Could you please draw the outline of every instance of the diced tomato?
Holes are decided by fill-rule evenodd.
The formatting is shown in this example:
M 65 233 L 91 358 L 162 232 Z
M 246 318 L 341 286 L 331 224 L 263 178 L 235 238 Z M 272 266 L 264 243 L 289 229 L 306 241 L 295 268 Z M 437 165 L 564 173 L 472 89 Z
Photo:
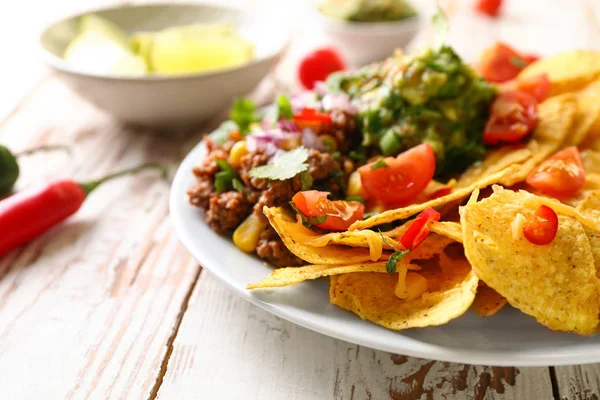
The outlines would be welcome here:
M 332 121 L 331 116 L 327 113 L 323 113 L 317 112 L 317 110 L 313 108 L 304 108 L 300 113 L 294 114 L 293 118 L 295 123 L 300 129 L 309 128 L 313 130 L 318 133 L 322 128 L 330 125 Z
M 569 196 L 578 192 L 585 185 L 585 171 L 583 162 L 579 151 L 576 146 L 572 146 L 561 151 L 555 154 L 543 162 L 533 171 L 528 176 L 526 182 L 531 186 L 545 193 L 555 197 Z
M 443 197 L 451 193 L 453 189 L 450 187 L 444 187 L 446 188 L 442 188 L 436 191 L 432 194 L 430 195 L 429 199 L 433 200 L 438 198 Z
M 346 201 L 340 200 L 332 201 L 327 198 L 329 192 L 324 192 L 314 190 L 299 192 L 291 199 L 296 208 L 309 217 L 321 217 L 326 216 L 325 222 L 314 225 L 320 228 L 335 231 L 343 231 L 348 229 L 351 224 L 363 218 L 364 214 L 364 205 L 356 201 Z
M 553 241 L 557 233 L 558 227 L 558 217 L 555 211 L 551 208 L 545 205 L 541 205 L 536 211 L 533 217 L 523 228 L 523 235 L 528 241 L 536 245 L 548 245 Z
M 441 214 L 432 208 L 428 208 L 417 216 L 415 220 L 401 238 L 400 241 L 405 249 L 413 249 L 419 246 L 428 236 L 430 232 L 428 226 L 431 221 L 439 221 Z
M 516 91 L 500 93 L 497 98 L 493 102 L 490 115 L 485 127 L 483 139 L 484 143 L 490 145 L 494 145 L 502 143 L 514 143 L 519 141 L 526 137 L 535 127 L 537 123 L 537 102 L 534 97 L 524 92 Z
M 534 97 L 539 104 L 548 97 L 551 88 L 551 84 L 546 74 L 541 74 L 528 78 L 511 80 L 502 85 L 502 91 L 519 91 L 527 93 Z
M 325 80 L 332 72 L 344 70 L 346 67 L 344 61 L 337 51 L 331 48 L 326 48 L 314 51 L 303 58 L 299 66 L 298 75 L 301 82 L 307 89 L 313 89 L 316 82 Z
M 539 55 L 531 54 L 523 54 L 522 56 L 528 65 L 540 59 L 541 58 Z
M 508 81 L 515 78 L 523 68 L 530 64 L 535 56 L 529 55 L 525 56 L 519 53 L 511 47 L 500 42 L 487 49 L 483 52 L 477 68 L 479 72 L 487 81 L 491 82 L 500 83 Z
M 385 158 L 383 162 L 366 164 L 358 169 L 363 187 L 369 198 L 379 200 L 388 204 L 404 204 L 413 200 L 425 189 L 434 176 L 436 163 L 435 156 L 430 144 L 422 144 L 399 154 L 396 158 L 392 157 Z
M 475 7 L 477 11 L 478 11 L 491 17 L 496 17 L 499 13 L 500 8 L 502 4 L 502 0 L 477 0 Z

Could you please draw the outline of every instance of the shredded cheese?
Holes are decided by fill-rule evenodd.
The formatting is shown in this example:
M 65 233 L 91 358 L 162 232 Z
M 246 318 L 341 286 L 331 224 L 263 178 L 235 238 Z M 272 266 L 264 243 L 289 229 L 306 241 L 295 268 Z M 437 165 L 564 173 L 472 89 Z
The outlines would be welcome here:
M 512 235 L 513 240 L 517 241 L 517 240 L 521 239 L 523 232 L 523 228 L 526 220 L 524 216 L 520 213 L 518 213 L 515 218 L 511 223 Z

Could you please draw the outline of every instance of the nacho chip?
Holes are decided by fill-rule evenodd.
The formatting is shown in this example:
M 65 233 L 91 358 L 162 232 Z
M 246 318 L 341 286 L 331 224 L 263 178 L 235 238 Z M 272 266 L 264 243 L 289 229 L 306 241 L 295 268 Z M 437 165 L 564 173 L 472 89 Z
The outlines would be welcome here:
M 507 169 L 483 178 L 470 186 L 465 188 L 455 190 L 449 194 L 420 204 L 415 204 L 402 208 L 389 210 L 362 221 L 357 221 L 349 227 L 349 231 L 360 230 L 391 222 L 408 218 L 428 208 L 435 208 L 464 198 L 468 196 L 476 189 L 483 188 L 498 182 L 504 178 L 517 172 L 519 168 L 518 166 L 510 166 Z
M 593 129 L 596 129 L 595 124 L 600 121 L 600 93 L 582 91 L 576 95 L 577 110 L 572 128 L 563 145 L 564 147 L 573 146 L 577 146 L 583 142 Z
M 530 148 L 526 146 L 521 145 L 517 146 L 506 146 L 492 151 L 488 153 L 483 161 L 474 165 L 465 171 L 460 177 L 458 181 L 457 188 L 468 187 L 482 178 L 501 171 L 514 164 L 519 164 L 524 162 L 531 158 L 532 152 Z
M 430 231 L 446 237 L 451 239 L 457 242 L 461 243 L 463 242 L 462 229 L 461 225 L 459 223 L 451 222 L 444 222 L 432 221 L 429 226 Z
M 311 264 L 353 264 L 364 263 L 370 261 L 378 261 L 371 259 L 371 254 L 369 249 L 357 247 L 353 248 L 337 245 L 329 245 L 321 247 L 315 247 L 304 244 L 308 240 L 316 238 L 321 235 L 307 228 L 300 224 L 281 208 L 275 207 L 272 208 L 264 207 L 263 211 L 272 226 L 279 235 L 287 248 L 298 257 Z M 390 255 L 382 253 L 379 258 L 386 259 Z
M 577 207 L 577 210 L 586 216 L 595 220 L 600 227 L 600 190 L 589 193 Z M 590 242 L 590 244 L 596 267 L 597 274 L 600 278 L 600 233 L 587 229 L 586 228 L 586 233 Z
M 531 194 L 499 189 L 492 196 L 477 203 L 461 207 L 461 223 L 463 227 L 465 253 L 478 277 L 508 300 L 511 305 L 534 317 L 542 324 L 554 330 L 575 332 L 581 334 L 591 334 L 598 328 L 600 305 L 600 287 L 589 240 L 581 223 L 574 217 L 561 214 L 559 210 L 555 209 L 559 215 L 559 225 L 557 234 L 553 242 L 545 246 L 535 246 L 523 237 L 513 240 L 511 224 L 520 212 L 528 221 L 533 216 L 538 206 L 531 206 L 526 196 L 538 197 Z M 547 200 L 540 198 L 540 203 Z
M 507 301 L 503 296 L 482 282 L 480 282 L 473 305 L 476 312 L 483 317 L 488 317 L 495 314 L 506 305 Z
M 271 274 L 261 281 L 248 285 L 247 289 L 283 287 L 299 283 L 308 280 L 312 280 L 324 277 L 351 273 L 368 272 L 387 273 L 386 266 L 386 262 L 377 262 L 373 263 L 363 263 L 359 264 L 338 266 L 334 265 L 311 265 L 300 267 L 293 267 L 281 268 L 274 270 Z M 420 266 L 402 262 L 397 264 L 397 268 L 407 270 L 420 270 Z M 398 273 L 395 273 L 396 281 L 398 280 Z
M 591 150 L 583 150 L 581 154 L 582 159 L 586 173 L 587 174 L 600 173 L 600 152 Z
M 563 93 L 579 90 L 592 82 L 600 76 L 600 52 L 588 50 L 578 50 L 574 51 L 560 53 L 553 56 L 543 58 L 529 65 L 519 74 L 518 79 L 529 78 L 542 74 L 547 74 L 551 83 L 551 91 L 550 95 L 553 96 Z
M 464 314 L 469 308 L 473 302 L 478 283 L 477 278 L 464 258 L 462 261 L 454 261 L 454 264 L 445 268 L 424 268 L 418 273 L 427 279 L 429 288 L 436 287 L 435 291 L 427 292 L 420 297 L 412 300 L 401 300 L 395 294 L 397 279 L 387 274 L 375 273 L 353 273 L 330 277 L 330 299 L 331 303 L 356 314 L 362 318 L 392 330 L 401 330 L 410 328 L 442 325 Z
M 587 138 L 579 145 L 580 149 L 588 149 L 593 150 L 597 152 L 600 152 L 600 134 L 589 134 Z M 595 127 L 592 127 L 591 130 L 596 129 Z

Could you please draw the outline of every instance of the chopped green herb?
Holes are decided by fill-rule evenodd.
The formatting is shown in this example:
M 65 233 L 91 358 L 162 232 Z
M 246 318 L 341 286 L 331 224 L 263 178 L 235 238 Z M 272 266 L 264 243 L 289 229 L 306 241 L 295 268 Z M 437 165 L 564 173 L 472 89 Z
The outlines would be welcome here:
M 232 181 L 232 185 L 235 190 L 241 193 L 244 193 L 245 189 L 245 187 L 241 181 L 237 178 L 234 178 Z
M 332 153 L 335 149 L 337 147 L 337 143 L 333 138 L 327 137 L 322 137 L 322 139 L 321 139 L 325 147 L 327 152 Z
M 333 153 L 332 152 L 331 157 L 336 160 L 337 160 L 341 158 L 341 153 L 338 151 L 337 151 Z
M 366 155 L 362 152 L 353 150 L 348 153 L 348 157 L 353 160 L 361 164 L 365 163 L 367 159 Z
M 303 147 L 299 147 L 287 152 L 279 150 L 270 164 L 254 168 L 250 172 L 250 176 L 254 178 L 265 178 L 273 180 L 284 180 L 289 179 L 308 169 L 308 165 L 306 162 L 308 159 L 308 151 Z
M 448 36 L 449 28 L 449 24 L 448 19 L 443 9 L 438 5 L 436 13 L 432 16 L 432 25 L 434 32 L 434 47 L 437 48 L 442 47 L 446 42 Z
M 375 161 L 371 167 L 371 170 L 375 170 L 388 167 L 389 166 L 385 163 L 384 158 L 380 157 Z
M 326 221 L 327 217 L 327 215 L 326 214 L 322 216 L 308 216 L 301 212 L 295 205 L 292 201 L 290 201 L 290 205 L 294 210 L 297 213 L 301 216 L 302 222 L 305 227 L 310 228 L 314 225 L 317 225 L 322 224 Z
M 232 132 L 239 129 L 237 124 L 230 120 L 231 121 L 226 121 L 220 124 L 218 128 L 210 134 L 210 138 L 215 142 L 219 144 L 224 144 L 230 137 Z
M 379 231 L 380 235 L 384 244 L 385 244 L 392 248 L 395 252 L 391 255 L 386 264 L 386 269 L 389 275 L 394 274 L 397 270 L 397 262 L 402 260 L 411 250 L 398 251 L 391 243 L 387 242 L 380 229 Z
M 313 184 L 313 179 L 309 172 L 305 170 L 300 175 L 301 189 L 302 191 L 306 191 L 311 189 Z
M 364 204 L 365 201 L 363 197 L 361 196 L 347 196 L 346 199 L 346 201 L 356 201 L 360 202 Z
M 261 116 L 257 113 L 255 104 L 250 100 L 246 98 L 238 98 L 234 103 L 231 110 L 230 115 L 231 120 L 236 123 L 239 128 L 241 134 L 243 135 L 248 133 L 250 129 L 250 125 L 261 120 Z
M 216 191 L 220 193 L 228 190 L 232 188 L 233 181 L 236 177 L 235 171 L 227 161 L 222 159 L 216 159 L 215 161 L 217 165 L 220 169 L 220 172 L 216 173 L 214 186 Z
M 277 96 L 276 104 L 276 108 L 275 121 L 279 121 L 283 119 L 289 120 L 293 118 L 293 113 L 291 103 L 288 97 L 284 95 Z

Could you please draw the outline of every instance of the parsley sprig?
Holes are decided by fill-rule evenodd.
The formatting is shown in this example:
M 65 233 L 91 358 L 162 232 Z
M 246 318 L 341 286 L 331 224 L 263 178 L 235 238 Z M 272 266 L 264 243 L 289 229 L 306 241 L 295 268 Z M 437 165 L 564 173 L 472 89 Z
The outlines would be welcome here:
M 380 230 L 379 230 L 383 243 L 387 245 L 392 248 L 395 252 L 391 255 L 386 264 L 386 268 L 387 272 L 391 275 L 395 273 L 397 269 L 397 262 L 401 261 L 411 250 L 405 250 L 401 251 L 397 250 L 394 246 L 387 241 Z

